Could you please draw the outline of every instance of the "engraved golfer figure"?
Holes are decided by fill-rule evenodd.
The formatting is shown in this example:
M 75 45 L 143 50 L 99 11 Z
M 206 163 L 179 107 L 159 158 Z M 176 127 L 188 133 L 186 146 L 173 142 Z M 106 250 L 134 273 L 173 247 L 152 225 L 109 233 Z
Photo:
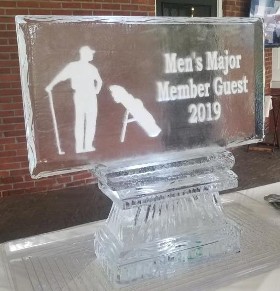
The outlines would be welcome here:
M 75 129 L 76 153 L 81 153 L 95 151 L 95 148 L 93 144 L 96 128 L 96 122 L 98 110 L 97 105 L 97 95 L 100 91 L 102 86 L 102 80 L 96 67 L 90 63 L 93 59 L 95 51 L 88 46 L 84 46 L 79 49 L 80 56 L 79 60 L 68 64 L 59 72 L 45 89 L 48 93 L 50 101 L 51 108 L 55 131 L 57 146 L 59 154 L 64 154 L 60 146 L 60 141 L 58 133 L 56 118 L 53 106 L 52 94 L 52 90 L 54 86 L 63 81 L 70 79 L 71 83 L 71 87 L 74 91 L 75 119 Z

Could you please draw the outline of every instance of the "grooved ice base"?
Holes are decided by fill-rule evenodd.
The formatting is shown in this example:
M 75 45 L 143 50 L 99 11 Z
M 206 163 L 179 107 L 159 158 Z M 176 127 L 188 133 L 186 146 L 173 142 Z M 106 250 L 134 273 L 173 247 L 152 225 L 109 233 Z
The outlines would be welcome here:
M 113 205 L 105 225 L 97 232 L 95 240 L 95 251 L 99 263 L 109 279 L 112 283 L 119 286 L 143 279 L 161 276 L 166 276 L 183 266 L 187 269 L 200 262 L 224 255 L 240 252 L 240 231 L 238 226 L 224 215 L 218 191 L 231 188 L 237 186 L 237 176 L 230 170 L 235 162 L 231 153 L 220 148 L 209 150 L 166 154 L 157 162 L 149 162 L 143 161 L 139 164 L 115 164 L 110 167 L 101 166 L 96 169 L 99 180 L 99 187 L 105 194 L 113 200 Z
M 127 284 L 133 281 L 167 275 L 174 272 L 183 265 L 185 270 L 202 261 L 212 259 L 219 256 L 239 252 L 240 248 L 239 239 L 239 229 L 228 220 L 223 224 L 211 229 L 205 229 L 198 233 L 187 233 L 179 237 L 169 238 L 150 245 L 142 248 L 132 249 L 127 252 L 123 251 L 117 260 L 111 257 L 111 252 L 114 247 L 120 251 L 121 247 L 112 235 L 105 228 L 98 232 L 95 242 L 95 250 L 100 264 L 111 282 L 118 284 Z

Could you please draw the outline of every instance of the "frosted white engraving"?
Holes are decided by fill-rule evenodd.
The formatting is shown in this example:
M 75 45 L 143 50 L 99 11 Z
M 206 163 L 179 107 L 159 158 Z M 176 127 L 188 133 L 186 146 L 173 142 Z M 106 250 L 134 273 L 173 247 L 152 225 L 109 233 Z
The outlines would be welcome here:
M 51 108 L 55 131 L 55 135 L 59 154 L 65 153 L 61 150 L 57 124 L 55 114 L 52 97 L 52 90 L 54 86 L 63 81 L 70 79 L 71 81 L 71 87 L 74 91 L 75 117 L 75 129 L 76 153 L 90 152 L 96 150 L 93 144 L 96 128 L 96 122 L 98 110 L 97 107 L 97 95 L 100 91 L 102 86 L 102 80 L 96 67 L 89 63 L 93 60 L 93 58 L 95 51 L 88 46 L 84 46 L 79 49 L 80 57 L 80 61 L 72 62 L 65 66 L 63 70 L 57 74 L 46 88 L 49 95 Z
M 156 137 L 160 134 L 161 130 L 157 124 L 154 118 L 148 110 L 144 107 L 143 102 L 139 99 L 130 94 L 122 87 L 117 85 L 110 86 L 111 93 L 113 98 L 116 103 L 121 103 L 126 109 L 124 117 L 122 130 L 120 138 L 120 142 L 124 142 L 126 130 L 128 123 L 136 121 L 143 129 L 149 137 Z M 130 114 L 133 118 L 128 118 Z

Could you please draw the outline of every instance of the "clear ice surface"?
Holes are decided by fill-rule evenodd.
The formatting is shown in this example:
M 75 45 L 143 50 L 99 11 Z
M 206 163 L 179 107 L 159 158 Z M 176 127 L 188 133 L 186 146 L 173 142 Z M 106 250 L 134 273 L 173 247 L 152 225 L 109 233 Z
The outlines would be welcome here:
M 181 266 L 188 268 L 201 261 L 240 251 L 240 228 L 224 215 L 218 192 L 237 187 L 237 177 L 232 170 L 234 159 L 231 153 L 223 149 L 209 145 L 234 146 L 256 142 L 263 138 L 263 25 L 260 19 L 218 18 L 103 17 L 17 16 L 16 22 L 24 106 L 26 131 L 31 176 L 36 178 L 88 169 L 92 169 L 99 180 L 99 187 L 114 203 L 106 223 L 97 234 L 94 242 L 97 258 L 104 271 L 113 283 L 120 285 L 143 279 L 172 273 Z M 229 59 L 238 60 L 238 64 L 230 66 Z M 189 64 L 182 69 L 182 61 Z M 69 36 L 61 41 L 61 35 Z
M 127 284 L 134 281 L 172 273 L 178 268 L 182 266 L 189 268 L 197 262 L 230 253 L 239 252 L 240 248 L 239 238 L 240 232 L 236 224 L 224 216 L 218 191 L 232 188 L 237 186 L 237 176 L 230 170 L 234 164 L 234 158 L 232 154 L 222 148 L 199 149 L 187 152 L 166 153 L 152 163 L 145 159 L 137 162 L 116 162 L 108 166 L 101 165 L 95 169 L 98 176 L 100 189 L 113 201 L 113 206 L 105 225 L 96 235 L 95 244 L 95 251 L 100 264 L 110 280 L 117 285 Z

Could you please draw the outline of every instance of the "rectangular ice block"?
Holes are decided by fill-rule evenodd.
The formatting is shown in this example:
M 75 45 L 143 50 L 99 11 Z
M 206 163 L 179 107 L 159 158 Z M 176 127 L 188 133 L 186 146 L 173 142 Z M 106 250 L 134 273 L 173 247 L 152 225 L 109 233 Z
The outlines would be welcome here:
M 223 146 L 231 146 L 254 142 L 263 138 L 263 33 L 261 20 L 255 19 L 224 18 L 218 19 L 134 17 L 74 17 L 42 16 L 17 16 L 16 20 L 26 127 L 31 175 L 35 178 L 85 169 L 101 164 L 106 164 L 120 160 L 147 159 L 161 153 L 183 151 L 194 148 L 203 148 L 214 145 Z

